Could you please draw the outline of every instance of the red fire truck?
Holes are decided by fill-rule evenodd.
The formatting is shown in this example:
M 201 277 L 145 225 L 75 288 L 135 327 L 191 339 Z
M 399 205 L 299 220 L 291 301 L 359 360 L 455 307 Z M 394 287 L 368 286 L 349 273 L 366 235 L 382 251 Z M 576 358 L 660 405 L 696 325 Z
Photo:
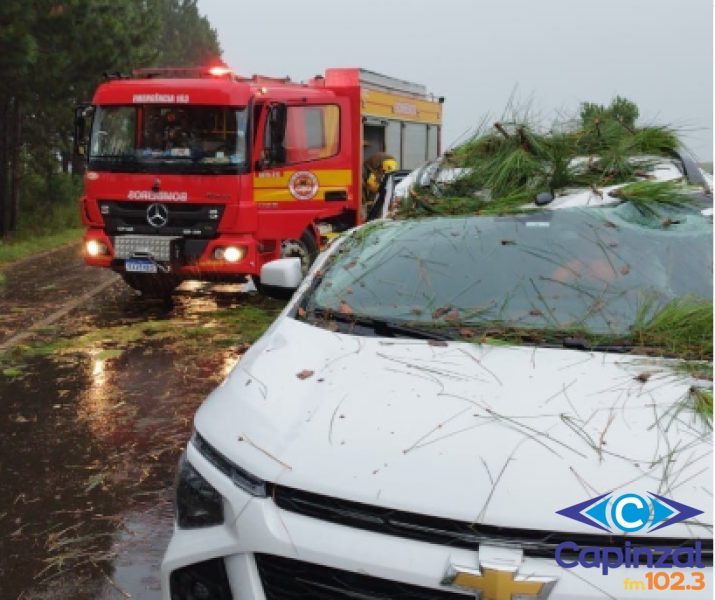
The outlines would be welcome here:
M 129 285 L 143 292 L 168 294 L 184 279 L 236 281 L 252 275 L 257 281 L 263 264 L 279 257 L 299 256 L 307 269 L 326 235 L 360 224 L 365 218 L 361 189 L 363 161 L 378 151 L 394 155 L 402 169 L 412 169 L 439 155 L 443 98 L 431 97 L 423 86 L 355 68 L 331 69 L 305 83 L 261 76 L 242 77 L 225 68 L 202 69 L 149 69 L 136 71 L 132 76 L 112 75 L 97 88 L 91 105 L 78 108 L 76 127 L 77 151 L 86 157 L 85 187 L 81 202 L 82 219 L 87 228 L 83 245 L 86 264 L 117 270 Z

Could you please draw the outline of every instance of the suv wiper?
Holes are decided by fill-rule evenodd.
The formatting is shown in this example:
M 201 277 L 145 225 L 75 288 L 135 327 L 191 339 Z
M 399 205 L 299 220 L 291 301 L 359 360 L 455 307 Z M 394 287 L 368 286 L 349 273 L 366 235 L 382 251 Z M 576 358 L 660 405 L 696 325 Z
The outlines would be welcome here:
M 391 337 L 406 337 L 418 339 L 439 340 L 455 340 L 447 333 L 405 324 L 399 321 L 372 317 L 364 315 L 339 313 L 321 308 L 315 308 L 308 313 L 308 317 L 313 321 L 325 320 L 372 329 L 376 336 Z
M 605 344 L 591 343 L 587 340 L 583 338 L 565 338 L 562 342 L 563 348 L 587 351 L 607 352 L 618 353 L 628 353 L 634 348 L 630 345 L 616 344 Z

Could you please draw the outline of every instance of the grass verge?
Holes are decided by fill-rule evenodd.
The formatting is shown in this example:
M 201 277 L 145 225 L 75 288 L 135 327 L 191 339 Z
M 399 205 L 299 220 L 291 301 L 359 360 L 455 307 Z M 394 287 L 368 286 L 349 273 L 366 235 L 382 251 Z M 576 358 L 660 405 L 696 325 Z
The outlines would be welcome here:
M 24 236 L 20 238 L 5 240 L 0 240 L 0 267 L 42 252 L 74 242 L 78 242 L 81 238 L 84 230 L 83 228 L 71 228 L 60 232 L 56 232 L 34 236 Z

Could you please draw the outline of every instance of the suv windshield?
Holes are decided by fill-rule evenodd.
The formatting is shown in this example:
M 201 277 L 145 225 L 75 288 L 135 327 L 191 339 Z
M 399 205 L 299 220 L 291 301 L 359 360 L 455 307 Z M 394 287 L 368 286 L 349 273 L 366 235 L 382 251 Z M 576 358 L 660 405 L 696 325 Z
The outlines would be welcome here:
M 570 333 L 577 331 L 619 336 L 626 335 L 639 318 L 644 306 L 659 307 L 672 300 L 686 298 L 712 300 L 712 218 L 694 210 L 672 211 L 657 218 L 643 216 L 633 205 L 626 203 L 616 207 L 564 209 L 516 216 L 488 217 L 461 217 L 379 222 L 365 226 L 343 242 L 303 305 L 306 315 L 334 315 L 342 320 L 361 316 L 388 322 L 435 327 L 495 327 Z
M 96 170 L 193 173 L 235 173 L 246 166 L 246 110 L 226 107 L 204 106 L 188 106 L 138 105 L 134 106 L 97 106 L 93 120 L 89 154 L 89 169 Z

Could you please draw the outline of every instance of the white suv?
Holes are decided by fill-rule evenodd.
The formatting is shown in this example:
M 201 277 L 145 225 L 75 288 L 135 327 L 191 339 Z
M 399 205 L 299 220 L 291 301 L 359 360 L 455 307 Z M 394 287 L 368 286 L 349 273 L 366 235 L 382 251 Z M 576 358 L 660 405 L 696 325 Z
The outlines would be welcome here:
M 695 192 L 692 203 L 646 214 L 630 203 L 581 191 L 559 198 L 550 209 L 505 216 L 460 216 L 371 223 L 338 239 L 318 260 L 282 314 L 197 412 L 193 437 L 179 466 L 176 527 L 162 566 L 163 595 L 167 599 L 378 599 L 591 600 L 610 598 L 712 598 L 712 337 L 696 328 L 703 319 L 712 323 L 712 197 Z M 298 259 L 284 259 L 265 266 L 261 282 L 267 287 L 296 288 L 301 278 Z

